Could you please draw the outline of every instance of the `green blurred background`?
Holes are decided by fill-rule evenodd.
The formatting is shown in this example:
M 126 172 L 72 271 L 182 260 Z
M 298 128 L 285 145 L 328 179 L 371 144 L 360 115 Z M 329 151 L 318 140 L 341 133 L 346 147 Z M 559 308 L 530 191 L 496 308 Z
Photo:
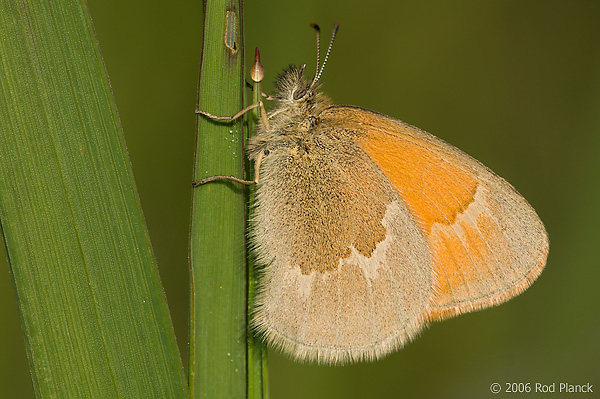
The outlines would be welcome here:
M 315 47 L 310 22 L 320 23 L 325 43 L 335 22 L 341 24 L 338 38 L 322 80 L 325 90 L 337 104 L 357 104 L 414 124 L 459 147 L 511 182 L 531 202 L 546 225 L 550 236 L 550 253 L 547 268 L 535 284 L 521 296 L 499 307 L 458 317 L 432 326 L 406 348 L 376 363 L 339 367 L 301 365 L 270 351 L 270 383 L 272 398 L 389 398 L 436 397 L 452 398 L 521 397 L 525 394 L 490 394 L 490 384 L 512 382 L 594 384 L 595 393 L 580 397 L 600 397 L 600 288 L 599 238 L 600 202 L 600 1 L 405 1 L 307 0 L 300 2 L 274 1 L 248 1 L 245 8 L 246 54 L 248 71 L 255 46 L 260 46 L 266 76 L 265 91 L 270 93 L 273 79 L 288 63 L 308 64 L 309 73 L 314 72 Z M 121 118 L 138 187 L 169 302 L 182 354 L 187 355 L 188 273 L 188 238 L 195 127 L 194 113 L 201 44 L 201 1 L 146 2 L 138 3 L 115 0 L 88 0 Z M 5 256 L 0 254 L 0 344 L 0 396 L 8 398 L 33 398 L 23 340 Z

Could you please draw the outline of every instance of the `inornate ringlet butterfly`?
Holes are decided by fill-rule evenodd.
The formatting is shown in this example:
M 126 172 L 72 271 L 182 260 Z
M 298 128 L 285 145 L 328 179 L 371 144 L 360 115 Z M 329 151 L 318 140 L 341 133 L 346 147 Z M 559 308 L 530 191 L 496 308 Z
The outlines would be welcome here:
M 290 67 L 279 77 L 274 109 L 261 116 L 256 135 L 248 142 L 247 153 L 256 166 L 255 182 L 248 182 L 230 177 L 210 177 L 194 185 L 222 178 L 257 185 L 251 229 L 252 246 L 258 262 L 262 267 L 252 326 L 269 342 L 294 358 L 331 364 L 378 359 L 403 346 L 412 339 L 430 322 L 499 304 L 524 291 L 542 272 L 548 252 L 548 241 L 544 226 L 529 203 L 508 183 L 476 160 L 435 136 L 398 120 L 360 107 L 334 105 L 319 89 L 318 83 L 335 37 L 336 26 L 326 57 L 313 79 L 306 80 L 303 67 Z M 210 118 L 220 118 L 203 111 L 197 111 Z

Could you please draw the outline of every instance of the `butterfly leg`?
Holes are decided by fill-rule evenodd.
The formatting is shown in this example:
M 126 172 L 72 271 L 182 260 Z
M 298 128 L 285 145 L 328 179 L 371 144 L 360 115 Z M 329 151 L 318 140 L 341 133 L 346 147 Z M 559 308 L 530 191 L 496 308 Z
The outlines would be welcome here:
M 219 116 L 215 115 L 203 110 L 197 109 L 195 111 L 196 114 L 200 114 L 205 116 L 211 119 L 218 120 L 234 121 L 240 117 L 247 112 L 260 106 L 262 110 L 264 107 L 262 102 L 258 102 L 250 105 L 244 108 L 232 116 Z
M 259 183 L 259 171 L 261 162 L 265 154 L 261 153 L 257 158 L 254 165 L 255 167 L 255 176 L 254 180 L 246 180 L 237 178 L 233 176 L 213 176 L 191 183 L 194 188 L 209 182 L 222 180 L 231 181 L 246 185 L 253 185 Z

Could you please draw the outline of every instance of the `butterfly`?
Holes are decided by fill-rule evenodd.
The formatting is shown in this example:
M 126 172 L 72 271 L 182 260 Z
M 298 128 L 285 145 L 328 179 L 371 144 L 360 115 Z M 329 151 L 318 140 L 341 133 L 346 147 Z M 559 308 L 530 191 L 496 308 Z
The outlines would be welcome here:
M 197 183 L 223 179 L 257 184 L 250 231 L 252 245 L 258 264 L 262 265 L 252 325 L 264 339 L 295 359 L 331 364 L 376 360 L 405 345 L 429 323 L 502 303 L 525 290 L 543 272 L 548 252 L 548 238 L 543 224 L 532 207 L 510 184 L 475 159 L 442 140 L 416 127 L 379 113 L 355 106 L 335 105 L 320 91 L 319 82 L 337 31 L 337 24 L 324 61 L 313 79 L 305 79 L 305 67 L 289 66 L 278 79 L 274 107 L 266 114 L 261 101 L 238 114 L 259 106 L 263 109 L 256 135 L 248 141 L 247 156 L 255 162 L 255 180 L 250 182 L 231 177 L 216 176 Z M 203 111 L 197 111 L 209 117 L 220 118 Z

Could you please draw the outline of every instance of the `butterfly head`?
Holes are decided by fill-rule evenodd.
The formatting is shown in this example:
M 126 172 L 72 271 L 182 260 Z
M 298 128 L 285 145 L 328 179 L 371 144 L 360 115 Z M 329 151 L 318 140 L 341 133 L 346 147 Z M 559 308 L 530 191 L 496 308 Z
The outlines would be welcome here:
M 304 76 L 305 68 L 305 64 L 300 67 L 293 65 L 287 67 L 279 77 L 276 84 L 278 93 L 274 97 L 278 102 L 278 108 L 284 108 L 293 114 L 301 115 L 314 112 L 315 103 L 324 96 L 318 92 L 319 86 L 315 80 L 308 82 Z
M 277 107 L 271 114 L 272 118 L 279 115 L 285 115 L 288 122 L 297 118 L 304 119 L 317 116 L 320 111 L 330 104 L 327 97 L 319 92 L 320 87 L 319 80 L 329 57 L 338 28 L 336 23 L 328 49 L 322 64 L 320 62 L 320 30 L 318 26 L 314 24 L 312 26 L 315 30 L 317 34 L 317 59 L 315 77 L 309 81 L 305 78 L 305 72 L 306 64 L 299 67 L 292 65 L 287 68 L 279 77 L 276 85 L 279 93 L 273 98 L 278 101 Z
M 267 114 L 268 124 L 259 123 L 256 136 L 250 140 L 247 147 L 250 159 L 255 160 L 261 154 L 276 152 L 278 148 L 289 148 L 304 140 L 314 134 L 319 122 L 319 114 L 331 104 L 329 98 L 319 91 L 320 87 L 319 80 L 330 53 L 337 29 L 336 24 L 324 61 L 320 65 L 319 32 L 318 26 L 312 25 L 317 33 L 317 66 L 315 76 L 310 80 L 306 79 L 305 74 L 306 64 L 299 67 L 292 65 L 285 69 L 276 82 L 277 94 L 271 98 L 276 101 L 275 107 Z

